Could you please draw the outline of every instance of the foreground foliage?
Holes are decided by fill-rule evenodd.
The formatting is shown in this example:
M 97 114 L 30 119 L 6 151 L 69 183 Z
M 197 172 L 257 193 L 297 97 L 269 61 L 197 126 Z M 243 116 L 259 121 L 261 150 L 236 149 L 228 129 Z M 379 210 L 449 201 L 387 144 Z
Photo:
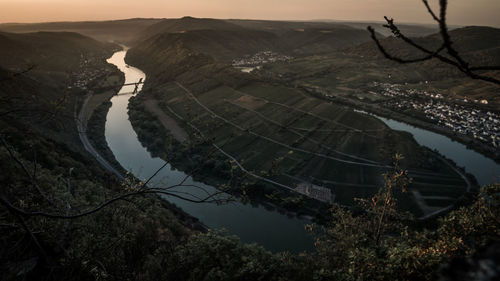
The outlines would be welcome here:
M 200 233 L 187 229 L 160 200 L 146 197 L 134 199 L 134 205 L 126 202 L 116 204 L 93 215 L 69 221 L 33 217 L 24 219 L 44 251 L 40 251 L 23 228 L 19 219 L 10 215 L 2 206 L 0 219 L 1 267 L 3 280 L 203 280 L 432 280 L 438 278 L 441 266 L 456 258 L 473 256 L 477 250 L 499 240 L 499 220 L 500 184 L 484 187 L 470 203 L 437 220 L 424 223 L 415 221 L 409 215 L 398 213 L 394 195 L 406 187 L 409 181 L 405 172 L 397 168 L 393 172 L 385 175 L 385 184 L 371 200 L 360 200 L 361 209 L 349 210 L 336 206 L 331 207 L 330 222 L 325 226 L 314 225 L 309 227 L 315 237 L 317 252 L 297 254 L 280 253 L 274 254 L 256 245 L 244 245 L 236 238 L 217 232 Z M 104 179 L 108 176 L 88 165 L 81 165 L 78 155 L 56 146 L 49 139 L 41 142 L 28 140 L 19 142 L 15 147 L 28 152 L 30 145 L 38 148 L 38 178 L 42 189 L 58 200 L 66 200 L 65 167 L 74 167 L 72 203 L 73 208 L 82 208 L 104 199 L 124 188 L 115 182 Z M 40 197 L 25 180 L 18 165 L 12 161 L 6 147 L 1 147 L 0 154 L 3 171 L 1 181 L 7 187 L 2 191 L 8 198 L 22 198 L 15 205 L 28 209 L 42 209 L 51 207 L 43 205 Z M 29 163 L 29 154 L 17 153 L 22 161 Z
M 499 199 L 500 185 L 496 184 L 482 189 L 472 205 L 460 208 L 441 218 L 436 223 L 438 227 L 432 227 L 432 223 L 420 223 L 410 220 L 405 222 L 405 218 L 397 215 L 385 220 L 381 217 L 384 212 L 395 214 L 391 201 L 375 196 L 364 213 L 356 215 L 352 212 L 338 207 L 332 207 L 332 218 L 328 226 L 312 228 L 319 234 L 316 243 L 320 270 L 317 272 L 318 278 L 328 280 L 332 278 L 339 280 L 433 280 L 437 278 L 441 266 L 454 258 L 470 256 L 478 249 L 499 240 L 500 236 L 499 228 L 500 223 L 496 215 L 499 211 Z M 399 178 L 401 174 L 397 173 L 392 176 L 390 182 Z M 382 194 L 387 189 L 380 189 Z

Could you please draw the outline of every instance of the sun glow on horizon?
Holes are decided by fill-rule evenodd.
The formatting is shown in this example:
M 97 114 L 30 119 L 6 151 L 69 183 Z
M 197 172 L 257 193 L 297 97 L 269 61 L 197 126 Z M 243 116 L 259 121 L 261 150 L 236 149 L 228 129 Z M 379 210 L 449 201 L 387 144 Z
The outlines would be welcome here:
M 54 0 L 0 0 L 0 22 L 41 22 L 64 21 L 107 20 L 133 18 L 179 18 L 187 15 L 196 17 L 217 18 L 225 19 L 229 18 L 252 19 L 285 20 L 312 20 L 323 19 L 365 21 L 381 21 L 385 15 L 393 17 L 400 22 L 433 23 L 420 0 L 409 0 L 403 5 L 400 0 L 361 0 L 357 1 L 347 0 L 256 0 L 251 2 L 239 0 L 192 0 L 176 1 L 154 0 L 135 1 L 129 0 L 74 0 L 70 1 Z M 500 26 L 500 18 L 497 14 L 500 10 L 500 0 L 455 0 L 449 4 L 449 24 L 464 25 L 481 25 Z

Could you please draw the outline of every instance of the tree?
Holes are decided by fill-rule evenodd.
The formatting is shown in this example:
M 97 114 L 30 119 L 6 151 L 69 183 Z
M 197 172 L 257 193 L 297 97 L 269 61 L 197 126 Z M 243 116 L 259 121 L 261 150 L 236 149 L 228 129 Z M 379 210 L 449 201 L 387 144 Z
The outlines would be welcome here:
M 500 184 L 495 184 L 485 187 L 467 204 L 436 220 L 438 227 L 415 227 L 414 222 L 397 212 L 394 191 L 398 189 L 404 190 L 409 182 L 405 171 L 401 170 L 396 160 L 394 172 L 384 175 L 385 184 L 371 200 L 359 200 L 364 211 L 360 214 L 337 206 L 332 206 L 330 222 L 325 226 L 312 225 L 308 229 L 315 234 L 316 240 L 315 244 L 318 251 L 318 261 L 314 277 L 319 280 L 433 280 L 438 278 L 440 266 L 454 258 L 461 257 L 469 257 L 479 249 L 492 243 L 498 243 L 500 235 L 500 221 L 497 216 L 500 204 Z M 368 27 L 374 41 L 385 57 L 399 63 L 414 63 L 434 59 L 438 59 L 457 68 L 471 78 L 485 81 L 495 84 L 500 84 L 496 78 L 484 75 L 481 71 L 500 70 L 500 66 L 470 66 L 460 55 L 453 46 L 446 23 L 447 0 L 440 0 L 440 12 L 439 17 L 434 13 L 427 0 L 422 0 L 431 16 L 439 23 L 442 44 L 437 50 L 430 50 L 417 44 L 411 39 L 402 34 L 392 19 L 385 17 L 387 23 L 385 27 L 390 29 L 393 35 L 428 55 L 417 59 L 406 59 L 393 56 L 385 49 L 377 38 L 373 27 Z M 487 270 L 494 270 L 496 260 L 492 265 L 484 265 Z M 441 54 L 445 50 L 447 55 Z
M 441 46 L 436 49 L 432 50 L 418 44 L 413 40 L 402 33 L 392 18 L 384 17 L 387 23 L 383 26 L 388 28 L 396 38 L 403 40 L 404 42 L 425 54 L 422 58 L 408 59 L 398 57 L 391 54 L 384 48 L 376 36 L 375 30 L 370 26 L 367 28 L 370 33 L 373 40 L 382 54 L 388 59 L 399 63 L 406 64 L 421 62 L 433 59 L 437 59 L 445 63 L 455 67 L 466 75 L 472 78 L 489 82 L 495 84 L 500 85 L 500 80 L 494 77 L 486 75 L 484 71 L 500 71 L 500 66 L 473 66 L 463 58 L 455 48 L 449 33 L 446 18 L 448 4 L 448 0 L 439 0 L 439 5 L 440 9 L 439 14 L 435 13 L 428 1 L 429 0 L 422 0 L 433 20 L 437 22 L 442 40 Z
M 172 214 L 184 217 L 182 223 L 194 225 L 203 231 L 203 227 L 177 209 L 159 199 L 155 195 L 167 195 L 195 203 L 224 203 L 233 199 L 220 191 L 197 196 L 176 188 L 202 188 L 185 183 L 188 176 L 179 181 L 160 186 L 149 186 L 151 179 L 168 164 L 159 167 L 155 174 L 145 181 L 140 181 L 130 177 L 124 182 L 120 182 L 72 147 L 70 141 L 77 121 L 73 115 L 74 104 L 67 101 L 68 91 L 47 87 L 54 91 L 44 97 L 41 84 L 30 78 L 30 69 L 14 73 L 0 68 L 0 157 L 1 167 L 0 182 L 2 186 L 0 193 L 0 270 L 4 273 L 0 279 L 13 279 L 30 275 L 50 276 L 50 272 L 61 270 L 79 271 L 83 280 L 89 272 L 105 273 L 113 272 L 113 276 L 123 276 L 131 271 L 125 271 L 125 266 L 143 259 L 154 251 L 160 247 L 173 247 L 190 232 Z M 46 129 L 53 129 L 53 123 L 70 124 L 63 142 Z M 67 272 L 72 277 L 75 272 Z
M 384 175 L 385 181 L 384 186 L 369 200 L 359 200 L 363 212 L 357 212 L 337 206 L 332 206 L 329 222 L 324 226 L 312 225 L 307 228 L 316 236 L 315 244 L 318 254 L 314 276 L 319 280 L 435 280 L 443 264 L 457 257 L 469 257 L 479 249 L 500 238 L 500 221 L 497 217 L 500 207 L 500 185 L 496 184 L 483 188 L 470 205 L 461 207 L 436 220 L 437 227 L 433 227 L 432 223 L 424 227 L 420 226 L 408 215 L 400 213 L 397 209 L 395 193 L 399 190 L 403 191 L 410 181 L 405 171 L 400 169 L 396 161 L 394 170 Z

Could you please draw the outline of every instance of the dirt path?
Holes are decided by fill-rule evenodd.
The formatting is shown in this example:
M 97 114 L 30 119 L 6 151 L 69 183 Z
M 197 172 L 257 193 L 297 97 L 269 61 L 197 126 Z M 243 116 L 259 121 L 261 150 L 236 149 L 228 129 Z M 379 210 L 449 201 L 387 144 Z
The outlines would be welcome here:
M 147 109 L 157 117 L 165 128 L 173 135 L 176 140 L 182 143 L 188 139 L 188 135 L 185 130 L 180 127 L 174 119 L 169 116 L 158 106 L 158 102 L 155 100 L 149 99 L 144 102 Z

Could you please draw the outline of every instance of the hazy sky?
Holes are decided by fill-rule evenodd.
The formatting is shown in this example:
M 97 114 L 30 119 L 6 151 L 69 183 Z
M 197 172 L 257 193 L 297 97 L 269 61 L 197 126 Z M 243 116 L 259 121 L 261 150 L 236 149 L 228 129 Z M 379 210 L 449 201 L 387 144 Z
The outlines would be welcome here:
M 290 20 L 325 19 L 348 20 L 383 20 L 384 15 L 392 16 L 398 21 L 422 23 L 427 23 L 431 21 L 420 0 L 0 0 L 0 22 L 74 21 L 89 20 L 121 19 L 137 17 L 177 18 L 187 15 L 197 17 L 262 19 L 286 19 Z M 449 24 L 470 25 L 488 25 L 500 27 L 500 0 L 450 0 L 449 19 Z M 429 0 L 436 4 L 438 0 Z

